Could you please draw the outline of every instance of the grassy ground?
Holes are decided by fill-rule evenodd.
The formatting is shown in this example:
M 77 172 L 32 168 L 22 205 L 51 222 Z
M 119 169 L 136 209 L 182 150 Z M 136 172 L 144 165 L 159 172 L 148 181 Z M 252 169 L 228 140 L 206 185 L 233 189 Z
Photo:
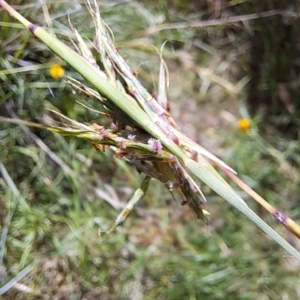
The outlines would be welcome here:
M 124 226 L 111 235 L 104 244 L 99 241 L 142 180 L 141 176 L 127 164 L 114 158 L 109 152 L 101 153 L 95 151 L 89 143 L 73 139 L 69 139 L 41 130 L 0 124 L 1 190 L 0 215 L 2 230 L 0 280 L 4 284 L 16 276 L 26 273 L 3 297 L 7 299 L 241 299 L 299 299 L 299 265 L 248 221 L 203 185 L 208 200 L 207 209 L 211 214 L 208 225 L 197 221 L 189 210 L 173 199 L 164 186 L 158 182 L 153 181 L 145 199 L 134 211 Z M 170 72 L 170 98 L 172 102 L 172 113 L 185 133 L 223 159 L 236 170 L 241 178 L 275 206 L 295 219 L 299 219 L 299 173 L 293 166 L 299 164 L 299 139 L 287 140 L 274 124 L 265 122 L 261 114 L 252 117 L 252 132 L 237 131 L 237 119 L 247 115 L 246 105 L 248 74 L 248 51 L 250 47 L 245 27 L 222 26 L 199 29 L 179 29 L 146 34 L 145 30 L 162 22 L 193 20 L 211 13 L 213 6 L 188 9 L 178 1 L 167 11 L 164 1 L 157 1 L 157 5 L 144 5 L 140 2 L 131 2 L 121 5 L 104 5 L 101 9 L 104 18 L 113 31 L 121 52 L 151 92 L 156 93 L 159 60 L 152 46 L 159 48 L 165 40 L 170 40 L 165 47 L 165 56 Z M 16 116 L 22 119 L 43 122 L 50 118 L 43 109 L 45 101 L 49 101 L 70 117 L 86 122 L 106 122 L 103 118 L 76 104 L 75 100 L 84 100 L 82 95 L 76 95 L 69 86 L 60 79 L 50 78 L 48 64 L 42 70 L 32 65 L 28 71 L 1 75 L 1 115 Z M 1 70 L 23 67 L 31 63 L 46 64 L 55 60 L 50 51 L 24 30 L 12 27 L 13 20 L 1 11 L 3 22 L 10 22 L 9 26 L 1 25 Z M 83 4 L 53 4 L 48 7 L 57 36 L 69 44 L 67 13 L 78 31 L 86 38 L 93 40 L 93 25 Z M 259 207 L 242 194 L 251 207 L 298 249 L 299 241 L 288 233 Z M 49 21 L 40 6 L 19 7 L 22 13 L 32 21 L 44 25 Z M 67 75 L 79 78 L 72 70 L 66 67 Z M 95 109 L 99 105 L 93 101 L 88 104 Z M 278 121 L 287 115 L 273 116 Z

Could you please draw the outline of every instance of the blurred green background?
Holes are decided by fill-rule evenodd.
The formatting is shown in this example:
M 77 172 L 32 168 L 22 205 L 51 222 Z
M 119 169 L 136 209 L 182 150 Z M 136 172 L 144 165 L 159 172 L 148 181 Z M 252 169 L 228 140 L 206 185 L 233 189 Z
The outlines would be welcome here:
M 207 209 L 211 214 L 208 224 L 196 220 L 190 210 L 173 199 L 164 185 L 153 180 L 145 198 L 134 211 L 124 225 L 111 235 L 105 243 L 101 243 L 101 236 L 111 225 L 143 178 L 131 166 L 115 158 L 110 152 L 98 153 L 88 142 L 63 137 L 43 130 L 0 123 L 1 194 L 0 213 L 2 237 L 0 247 L 0 287 L 17 276 L 23 277 L 3 295 L 3 299 L 264 299 L 300 299 L 299 264 L 244 217 L 206 187 L 201 186 L 208 200 Z M 102 16 L 114 34 L 119 50 L 142 82 L 153 94 L 157 93 L 159 58 L 154 48 L 158 49 L 167 40 L 163 53 L 170 72 L 170 87 L 171 113 L 185 134 L 221 158 L 238 172 L 239 177 L 277 208 L 300 222 L 299 195 L 300 144 L 299 140 L 300 104 L 299 100 L 300 34 L 298 1 L 175 1 L 100 1 Z M 75 100 L 86 101 L 91 108 L 98 108 L 100 104 L 77 93 L 62 79 L 53 79 L 49 73 L 49 62 L 61 62 L 49 50 L 6 13 L 0 9 L 0 115 L 45 123 L 49 117 L 44 110 L 45 100 L 50 102 L 68 116 L 82 122 L 105 124 L 105 119 L 77 104 Z M 71 46 L 72 32 L 67 18 L 86 40 L 94 41 L 94 26 L 83 1 L 47 1 L 47 5 L 22 1 L 10 1 L 18 11 L 32 22 L 49 28 L 64 42 Z M 299 250 L 300 242 L 244 193 L 240 192 L 252 209 Z M 239 130 L 238 123 L 239 118 L 251 118 L 251 131 Z M 78 79 L 79 75 L 66 66 L 66 75 Z M 233 16 L 245 16 L 237 22 L 229 22 Z M 228 22 L 218 23 L 219 18 L 227 18 Z

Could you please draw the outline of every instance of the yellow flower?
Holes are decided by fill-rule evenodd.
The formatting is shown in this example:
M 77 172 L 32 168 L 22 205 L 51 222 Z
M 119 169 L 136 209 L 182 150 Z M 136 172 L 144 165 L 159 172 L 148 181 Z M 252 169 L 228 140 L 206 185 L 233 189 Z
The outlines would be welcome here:
M 56 78 L 61 78 L 64 74 L 64 68 L 61 66 L 57 64 L 53 65 L 50 69 L 50 73 L 51 77 Z
M 241 117 L 238 121 L 238 129 L 241 131 L 246 131 L 250 129 L 250 125 L 251 123 L 250 119 L 242 118 Z

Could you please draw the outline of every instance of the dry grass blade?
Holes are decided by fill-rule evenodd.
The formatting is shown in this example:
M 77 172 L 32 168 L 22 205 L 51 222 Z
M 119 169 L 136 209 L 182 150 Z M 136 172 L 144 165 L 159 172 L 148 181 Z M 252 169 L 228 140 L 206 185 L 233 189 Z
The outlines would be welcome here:
M 141 185 L 141 187 L 136 190 L 131 198 L 128 202 L 124 209 L 121 212 L 116 219 L 113 226 L 107 231 L 105 235 L 102 239 L 103 243 L 108 237 L 118 226 L 123 225 L 127 218 L 139 201 L 141 201 L 145 194 L 149 186 L 150 181 L 152 177 L 146 176 Z
M 221 166 L 219 166 L 220 170 L 221 168 L 225 174 L 243 190 L 270 213 L 276 220 L 284 226 L 292 233 L 299 238 L 300 238 L 300 226 L 290 218 L 283 213 L 279 211 L 271 205 L 264 199 L 246 184 L 234 174 L 233 174 L 229 172 Z
M 9 290 L 14 287 L 14 285 L 18 283 L 18 281 L 19 281 L 25 277 L 29 272 L 31 272 L 36 265 L 36 262 L 35 262 L 33 263 L 32 263 L 26 267 L 20 272 L 12 279 L 2 287 L 0 289 L 0 295 L 2 295 L 6 293 Z
M 239 22 L 243 22 L 260 18 L 266 18 L 277 15 L 297 15 L 296 13 L 294 14 L 289 11 L 281 10 L 272 10 L 263 12 L 260 13 L 256 13 L 245 15 L 225 17 L 223 18 L 204 21 L 187 22 L 167 24 L 163 24 L 152 27 L 140 34 L 142 35 L 147 34 L 152 34 L 159 31 L 177 29 L 202 27 L 224 25 Z

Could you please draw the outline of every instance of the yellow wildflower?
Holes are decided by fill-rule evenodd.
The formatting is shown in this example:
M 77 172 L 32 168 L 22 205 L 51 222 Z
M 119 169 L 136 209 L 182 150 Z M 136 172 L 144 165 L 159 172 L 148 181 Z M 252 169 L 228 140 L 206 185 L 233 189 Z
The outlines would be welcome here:
M 238 129 L 241 131 L 246 131 L 250 129 L 250 125 L 251 123 L 250 119 L 244 118 L 240 118 L 238 121 Z
M 61 78 L 64 74 L 64 68 L 61 66 L 57 64 L 53 65 L 50 69 L 50 73 L 51 77 L 56 78 Z

